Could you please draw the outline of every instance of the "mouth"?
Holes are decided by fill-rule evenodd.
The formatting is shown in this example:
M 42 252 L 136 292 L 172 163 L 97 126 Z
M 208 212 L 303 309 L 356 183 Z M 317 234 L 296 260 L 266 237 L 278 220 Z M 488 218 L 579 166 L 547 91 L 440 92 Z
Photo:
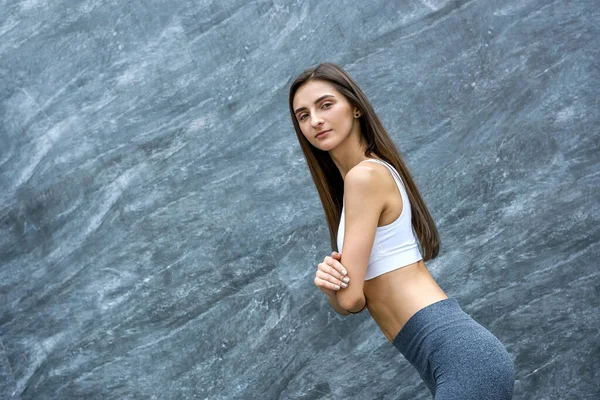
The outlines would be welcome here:
M 321 131 L 316 134 L 315 138 L 319 138 L 323 136 L 328 132 L 331 130 L 323 130 L 325 131 Z

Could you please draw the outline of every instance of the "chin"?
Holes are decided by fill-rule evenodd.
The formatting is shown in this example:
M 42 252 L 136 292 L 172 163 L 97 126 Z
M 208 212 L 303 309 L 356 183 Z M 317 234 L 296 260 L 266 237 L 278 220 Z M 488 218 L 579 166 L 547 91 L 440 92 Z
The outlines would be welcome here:
M 322 151 L 330 151 L 336 147 L 336 144 L 322 144 L 320 145 L 314 145 L 314 147 Z
M 333 149 L 339 145 L 339 141 L 335 140 L 337 138 L 328 138 L 324 141 L 315 141 L 317 142 L 312 145 L 320 150 L 325 151 L 329 151 Z

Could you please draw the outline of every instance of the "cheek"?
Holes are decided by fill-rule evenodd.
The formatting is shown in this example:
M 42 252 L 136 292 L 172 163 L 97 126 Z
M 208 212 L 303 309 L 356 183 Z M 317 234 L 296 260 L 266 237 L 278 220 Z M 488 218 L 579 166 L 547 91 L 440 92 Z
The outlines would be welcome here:
M 340 116 L 340 118 L 336 119 L 336 124 L 338 128 L 342 131 L 348 131 L 352 129 L 353 120 L 351 118 L 347 118 L 344 114 L 344 116 Z
M 310 141 L 311 139 L 310 133 L 306 131 L 306 128 L 302 127 L 301 129 L 302 133 L 306 139 Z

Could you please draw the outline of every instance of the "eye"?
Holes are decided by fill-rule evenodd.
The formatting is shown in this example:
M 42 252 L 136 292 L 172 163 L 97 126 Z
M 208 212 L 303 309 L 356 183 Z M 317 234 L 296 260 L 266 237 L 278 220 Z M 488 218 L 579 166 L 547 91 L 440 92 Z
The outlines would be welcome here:
M 302 121 L 306 115 L 307 114 L 301 114 L 298 118 L 299 121 Z
M 331 103 L 327 102 L 323 104 L 322 107 L 329 106 L 327 108 L 333 104 Z

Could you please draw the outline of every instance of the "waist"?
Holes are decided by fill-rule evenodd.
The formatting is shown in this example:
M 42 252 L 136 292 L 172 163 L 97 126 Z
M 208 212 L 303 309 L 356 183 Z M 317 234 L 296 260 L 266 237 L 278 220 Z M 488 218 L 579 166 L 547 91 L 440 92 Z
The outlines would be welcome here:
M 365 282 L 363 291 L 367 299 L 368 308 L 370 313 L 388 340 L 392 342 L 394 338 L 412 316 L 420 310 L 433 303 L 448 297 L 433 278 L 422 260 L 415 263 L 379 276 L 374 279 Z

